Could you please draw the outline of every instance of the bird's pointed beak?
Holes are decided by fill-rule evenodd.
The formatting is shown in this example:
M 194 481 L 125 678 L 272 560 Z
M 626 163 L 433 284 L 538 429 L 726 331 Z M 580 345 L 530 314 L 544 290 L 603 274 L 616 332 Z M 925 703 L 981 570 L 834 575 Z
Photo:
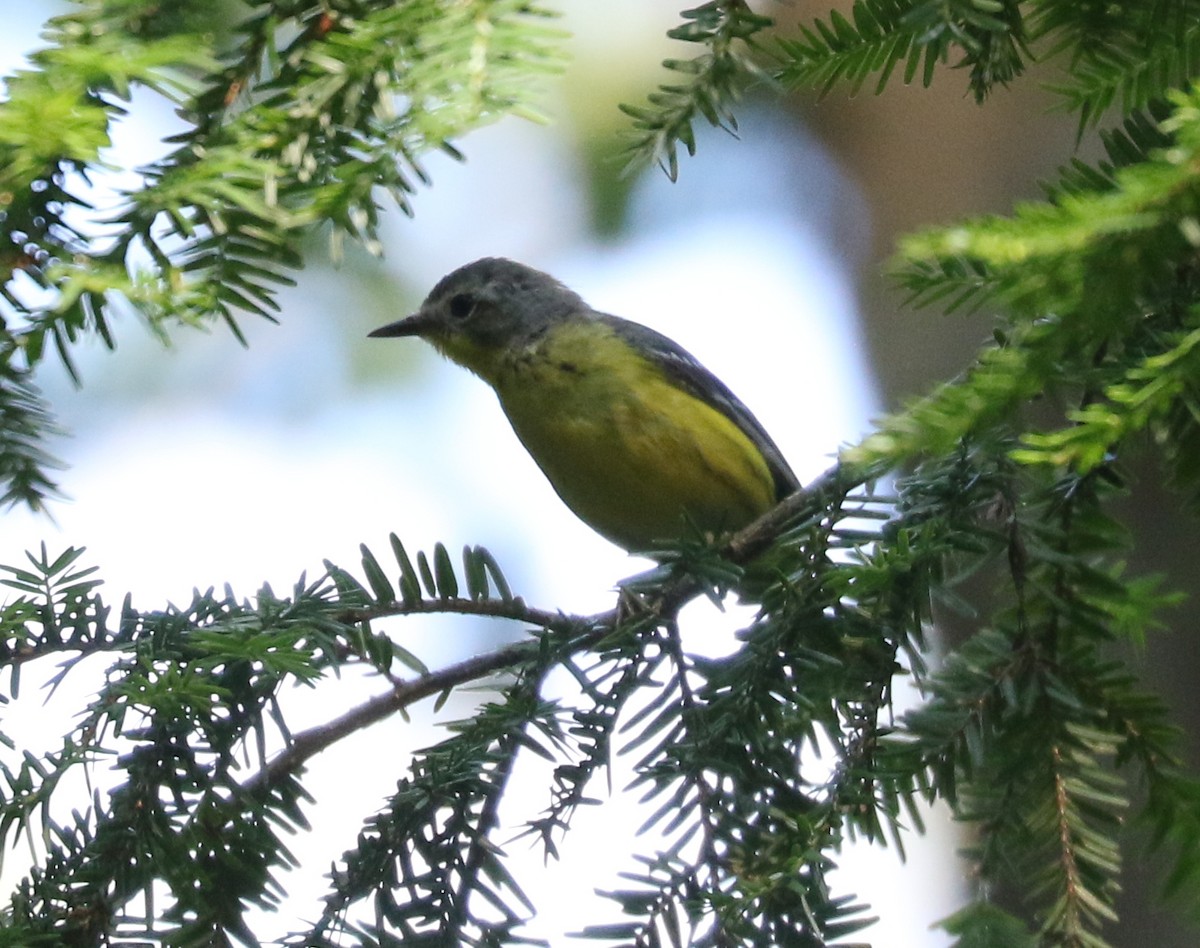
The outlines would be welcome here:
M 369 337 L 381 338 L 386 337 L 425 336 L 435 324 L 434 318 L 424 310 L 420 310 L 415 313 L 397 321 L 382 326 L 368 333 Z

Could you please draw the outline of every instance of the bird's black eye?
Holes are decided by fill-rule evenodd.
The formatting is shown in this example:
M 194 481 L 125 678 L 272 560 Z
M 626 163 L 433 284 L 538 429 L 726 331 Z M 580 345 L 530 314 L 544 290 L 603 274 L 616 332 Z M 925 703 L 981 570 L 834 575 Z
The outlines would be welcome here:
M 451 298 L 448 305 L 451 316 L 458 320 L 466 319 L 474 309 L 476 301 L 469 294 L 458 294 Z

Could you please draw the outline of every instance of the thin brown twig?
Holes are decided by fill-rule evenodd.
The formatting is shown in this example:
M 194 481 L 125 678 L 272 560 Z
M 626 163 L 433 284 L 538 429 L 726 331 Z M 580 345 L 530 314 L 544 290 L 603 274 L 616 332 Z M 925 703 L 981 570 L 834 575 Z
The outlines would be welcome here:
M 309 759 L 343 738 L 425 698 L 512 668 L 533 657 L 540 645 L 539 640 L 523 640 L 409 680 L 394 680 L 390 690 L 369 700 L 333 720 L 295 734 L 287 747 L 241 786 L 249 793 L 267 792 L 276 781 L 301 769 Z M 519 598 L 506 600 L 450 598 L 397 603 L 347 611 L 343 620 L 352 623 L 392 616 L 447 613 L 506 618 L 558 632 L 578 631 L 578 638 L 570 644 L 572 653 L 592 648 L 617 627 L 623 615 L 619 608 L 586 617 L 530 607 Z M 848 482 L 836 466 L 734 535 L 721 547 L 721 554 L 734 563 L 746 563 L 763 551 L 796 516 L 819 505 L 827 494 Z M 646 607 L 660 617 L 670 617 L 701 590 L 700 583 L 683 575 L 663 589 L 662 595 Z
M 556 631 L 563 631 L 603 621 L 611 617 L 609 612 L 590 616 L 582 616 L 531 607 L 520 597 L 508 599 L 471 599 L 459 597 L 435 598 L 408 602 L 400 601 L 364 608 L 348 609 L 338 616 L 340 621 L 350 624 L 387 617 L 435 614 L 456 614 L 509 619 Z
M 510 668 L 529 658 L 540 644 L 535 640 L 523 640 L 459 662 L 410 680 L 396 682 L 389 691 L 372 698 L 335 719 L 295 734 L 288 746 L 242 785 L 247 792 L 256 793 L 269 788 L 277 780 L 300 769 L 309 759 L 343 738 L 423 699 Z

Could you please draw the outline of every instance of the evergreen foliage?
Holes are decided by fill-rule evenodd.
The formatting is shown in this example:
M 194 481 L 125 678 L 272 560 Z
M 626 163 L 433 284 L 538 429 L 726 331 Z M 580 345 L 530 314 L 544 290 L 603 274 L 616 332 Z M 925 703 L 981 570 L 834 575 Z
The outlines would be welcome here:
M 756 78 L 827 91 L 931 76 L 959 65 L 975 98 L 1019 77 L 1034 56 L 1061 64 L 1056 90 L 1085 130 L 1108 117 L 1103 164 L 1068 163 L 1043 202 L 908 238 L 895 264 L 915 302 L 996 313 L 994 340 L 961 375 L 887 418 L 822 478 L 722 546 L 683 545 L 626 587 L 619 607 L 591 617 L 535 608 L 514 595 L 493 556 L 479 548 L 411 556 L 397 537 L 386 561 L 365 548 L 356 574 L 336 566 L 282 595 L 198 592 L 187 606 L 149 609 L 111 602 L 77 548 L 3 568 L 0 646 L 8 702 L 19 701 L 23 666 L 65 659 L 56 683 L 91 656 L 108 656 L 104 685 L 55 749 L 15 748 L 0 767 L 0 845 L 9 852 L 27 837 L 39 859 L 0 913 L 0 945 L 257 945 L 245 910 L 279 903 L 289 834 L 307 830 L 306 761 L 347 734 L 466 684 L 489 680 L 495 688 L 436 745 L 422 750 L 331 873 L 327 897 L 289 941 L 295 945 L 528 944 L 521 925 L 534 911 L 498 840 L 499 808 L 515 770 L 537 759 L 551 768 L 544 801 L 524 816 L 527 833 L 552 858 L 579 808 L 594 805 L 613 753 L 630 755 L 655 839 L 608 894 L 621 917 L 580 922 L 585 938 L 618 945 L 828 945 L 870 938 L 870 909 L 828 877 L 847 838 L 879 840 L 902 849 L 929 802 L 944 801 L 973 832 L 963 867 L 981 880 L 974 901 L 944 923 L 961 945 L 1105 945 L 1114 934 L 1129 822 L 1146 824 L 1169 891 L 1194 906 L 1200 886 L 1200 787 L 1164 705 L 1118 657 L 1158 630 L 1178 597 L 1157 577 L 1129 573 L 1123 457 L 1151 452 L 1189 498 L 1200 494 L 1200 91 L 1192 87 L 1200 10 L 1185 0 L 1132 4 L 997 0 L 862 0 L 785 38 L 738 0 L 715 0 L 687 11 L 674 37 L 696 45 L 696 57 L 666 64 L 678 77 L 632 113 L 635 155 L 675 173 L 697 117 L 733 128 L 736 95 Z M 111 346 L 113 308 L 134 308 L 151 326 L 275 315 L 274 291 L 301 262 L 301 240 L 316 229 L 372 245 L 383 193 L 402 208 L 422 177 L 421 157 L 500 114 L 533 114 L 527 80 L 559 67 L 558 35 L 540 5 L 515 0 L 259 2 L 228 36 L 197 32 L 205 4 L 184 3 L 168 16 L 151 0 L 86 0 L 52 23 L 31 68 L 11 77 L 0 113 L 3 327 L 0 331 L 0 464 L 6 501 L 39 505 L 54 491 L 44 439 L 53 426 L 29 376 L 51 349 L 69 365 L 74 342 L 93 333 Z M 175 101 L 186 126 L 96 235 L 79 184 L 103 162 L 110 133 L 135 88 Z M 434 613 L 492 616 L 525 624 L 526 639 L 458 664 L 432 670 L 379 630 L 382 619 Z M 386 690 L 330 722 L 297 732 L 278 698 L 294 682 L 314 687 L 352 666 L 375 671 Z M 729 657 L 690 655 L 678 610 L 697 595 L 720 600 L 733 590 L 759 608 Z M 929 666 L 929 629 L 954 611 L 971 633 Z M 913 677 L 921 705 L 897 720 L 890 707 L 896 675 Z M 70 787 L 114 768 L 119 779 L 80 809 Z M 573 697 L 547 698 L 546 677 L 564 670 L 579 686 Z M 1003 885 L 1019 887 L 1021 905 L 991 900 Z

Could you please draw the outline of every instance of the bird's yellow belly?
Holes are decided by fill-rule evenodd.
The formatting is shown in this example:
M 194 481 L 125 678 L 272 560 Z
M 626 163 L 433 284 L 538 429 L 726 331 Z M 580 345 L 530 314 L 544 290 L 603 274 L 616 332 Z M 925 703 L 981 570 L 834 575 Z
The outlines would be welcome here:
M 775 491 L 770 471 L 754 443 L 726 416 L 679 388 L 647 364 L 628 358 L 618 349 L 604 362 L 605 342 L 588 339 L 587 371 L 581 371 L 564 348 L 511 368 L 494 382 L 500 401 L 517 434 L 564 502 L 599 533 L 628 550 L 648 550 L 658 541 L 676 539 L 689 533 L 688 524 L 715 535 L 742 527 L 774 505 Z

